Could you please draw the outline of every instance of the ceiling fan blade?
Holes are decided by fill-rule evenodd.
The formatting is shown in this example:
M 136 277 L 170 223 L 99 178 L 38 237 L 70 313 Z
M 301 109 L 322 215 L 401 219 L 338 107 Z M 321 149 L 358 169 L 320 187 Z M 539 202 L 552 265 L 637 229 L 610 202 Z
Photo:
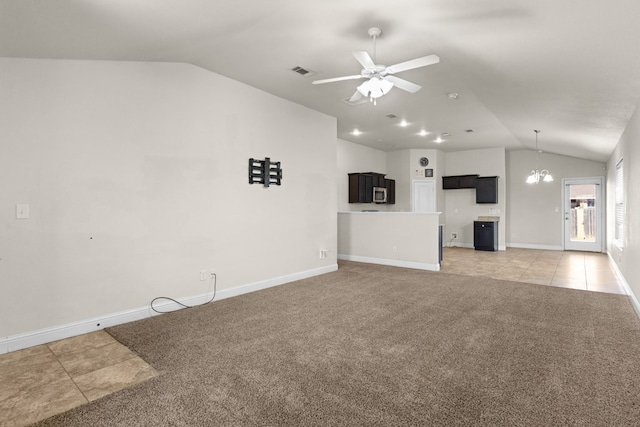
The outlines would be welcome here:
M 394 86 L 411 93 L 417 93 L 421 88 L 421 86 L 403 79 L 399 78 L 395 76 L 387 76 L 384 78 L 394 84 Z
M 355 51 L 351 53 L 359 63 L 366 69 L 371 69 L 376 67 L 375 63 L 374 63 L 369 54 L 365 51 Z
M 357 90 L 355 92 L 349 100 L 349 102 L 356 102 L 362 99 L 363 95 Z
M 361 75 L 350 75 L 352 76 L 347 76 L 332 78 L 313 81 L 312 84 L 321 84 L 335 82 L 341 81 L 359 79 L 364 77 Z
M 412 69 L 430 65 L 438 63 L 440 60 L 438 56 L 434 54 L 426 56 L 393 65 L 386 68 L 386 74 L 392 74 Z

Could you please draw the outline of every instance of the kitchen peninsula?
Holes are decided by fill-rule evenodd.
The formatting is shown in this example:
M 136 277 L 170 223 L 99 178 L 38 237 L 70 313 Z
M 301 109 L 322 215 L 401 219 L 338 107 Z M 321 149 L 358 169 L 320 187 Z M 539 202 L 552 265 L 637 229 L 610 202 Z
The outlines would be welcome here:
M 422 213 L 412 212 L 351 212 L 338 212 L 338 259 L 411 268 L 424 270 L 439 271 L 440 267 L 439 212 Z

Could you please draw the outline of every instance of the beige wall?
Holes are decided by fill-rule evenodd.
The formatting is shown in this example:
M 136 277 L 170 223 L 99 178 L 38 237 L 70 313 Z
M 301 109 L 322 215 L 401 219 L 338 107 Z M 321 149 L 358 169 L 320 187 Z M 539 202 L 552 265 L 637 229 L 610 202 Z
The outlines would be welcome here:
M 640 185 L 640 170 L 635 162 L 640 162 L 640 110 L 636 110 L 608 162 L 607 189 L 607 245 L 609 253 L 623 275 L 633 295 L 636 310 L 640 310 L 638 303 L 640 296 L 640 236 L 637 231 L 640 227 L 640 193 L 638 189 Z M 624 235 L 623 247 L 619 247 L 614 241 L 615 219 L 615 167 L 620 158 L 624 159 L 624 194 L 625 208 Z
M 366 212 L 340 212 L 338 216 L 338 251 L 340 259 L 345 259 L 380 264 L 400 266 L 435 271 L 439 270 L 439 240 L 438 235 L 439 213 L 381 212 L 372 213 Z
M 563 221 L 562 178 L 573 178 L 605 176 L 606 172 L 604 163 L 545 153 L 541 153 L 537 162 L 536 158 L 536 152 L 532 150 L 507 151 L 507 191 L 508 195 L 507 212 L 509 219 L 507 223 L 507 245 L 512 246 L 562 250 L 563 246 L 563 237 L 562 233 Z M 555 180 L 549 183 L 526 184 L 526 179 L 532 169 L 536 167 L 537 163 L 540 169 L 549 169 Z
M 199 280 L 199 269 L 215 269 L 220 290 L 335 265 L 337 244 L 336 119 L 187 64 L 125 62 L 0 59 L 0 259 L 0 338 L 145 306 L 156 296 L 182 297 L 207 293 L 210 282 Z M 248 184 L 248 159 L 252 157 L 281 161 L 284 173 L 283 185 L 267 188 Z M 15 204 L 29 203 L 31 218 L 15 219 Z M 319 259 L 319 249 L 329 249 L 327 259 Z
M 444 200 L 444 194 L 442 190 L 442 178 L 444 171 L 444 157 L 441 151 L 433 149 L 411 149 L 409 163 L 408 167 L 411 178 L 410 182 L 410 204 L 413 211 L 413 183 L 416 181 L 435 181 L 436 197 L 435 203 L 436 207 L 436 211 L 441 212 L 445 211 Z M 429 164 L 425 167 L 421 166 L 419 162 L 422 157 L 429 159 Z M 425 171 L 426 168 L 433 169 L 433 177 L 425 177 Z
M 498 239 L 500 251 L 506 249 L 506 224 L 511 220 L 506 211 L 508 195 L 506 189 L 505 152 L 504 148 L 485 149 L 446 153 L 445 175 L 454 175 L 477 174 L 481 176 L 498 176 L 498 204 L 476 204 L 475 197 L 475 189 L 444 190 L 446 216 L 444 216 L 445 229 L 444 238 L 445 242 L 449 242 L 451 233 L 454 232 L 458 233 L 458 239 L 452 242 L 453 246 L 473 247 L 473 222 L 479 216 L 500 216 Z M 438 187 L 442 188 L 441 180 Z
M 364 209 L 369 209 L 388 210 L 388 206 L 380 204 L 366 204 L 356 203 L 350 204 L 348 201 L 348 174 L 359 172 L 374 172 L 387 174 L 387 158 L 385 152 L 353 143 L 344 140 L 338 139 L 337 146 L 337 176 L 338 190 L 337 195 L 338 211 L 361 211 Z M 394 178 L 392 174 L 388 178 Z
M 338 140 L 338 203 L 339 211 L 358 211 L 374 209 L 379 211 L 406 212 L 412 212 L 412 199 L 413 181 L 418 180 L 433 180 L 436 184 L 436 202 L 437 210 L 442 212 L 445 208 L 444 197 L 441 187 L 441 180 L 444 170 L 445 154 L 438 150 L 426 149 L 399 150 L 391 152 L 385 152 L 342 140 Z M 348 187 L 347 174 L 353 172 L 365 172 L 367 171 L 385 173 L 389 179 L 396 179 L 396 203 L 392 205 L 348 204 Z M 419 159 L 424 156 L 430 160 L 428 167 L 434 169 L 434 178 L 424 178 L 424 168 L 419 165 Z
M 389 176 L 394 178 L 396 181 L 396 203 L 392 206 L 390 210 L 398 212 L 411 212 L 411 177 L 409 163 L 410 165 L 410 150 L 400 150 L 387 153 L 387 165 Z

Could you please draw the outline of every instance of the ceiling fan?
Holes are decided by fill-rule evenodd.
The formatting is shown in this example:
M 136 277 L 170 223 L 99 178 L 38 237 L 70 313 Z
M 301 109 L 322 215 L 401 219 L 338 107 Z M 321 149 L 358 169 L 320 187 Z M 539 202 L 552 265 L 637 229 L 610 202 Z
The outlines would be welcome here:
M 348 101 L 355 102 L 366 96 L 375 105 L 376 99 L 388 93 L 394 86 L 411 93 L 414 93 L 420 90 L 421 86 L 395 76 L 396 73 L 434 64 L 438 63 L 440 60 L 438 56 L 434 54 L 399 63 L 391 66 L 376 65 L 374 60 L 366 51 L 354 51 L 352 53 L 356 60 L 364 67 L 361 71 L 359 75 L 355 75 L 332 78 L 313 81 L 312 84 L 321 84 L 347 80 L 364 79 L 368 79 L 358 87 L 356 91 Z M 376 54 L 376 40 L 382 32 L 380 28 L 373 27 L 368 30 L 369 36 L 373 38 L 374 50 L 374 59 Z

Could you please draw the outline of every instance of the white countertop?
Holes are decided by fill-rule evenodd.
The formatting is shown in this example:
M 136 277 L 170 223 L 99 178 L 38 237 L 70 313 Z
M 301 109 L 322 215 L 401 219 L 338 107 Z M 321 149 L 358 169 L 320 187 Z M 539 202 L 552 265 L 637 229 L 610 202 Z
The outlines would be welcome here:
M 338 214 L 360 214 L 383 215 L 439 215 L 443 212 L 393 212 L 381 211 L 373 212 L 351 211 L 339 211 Z

